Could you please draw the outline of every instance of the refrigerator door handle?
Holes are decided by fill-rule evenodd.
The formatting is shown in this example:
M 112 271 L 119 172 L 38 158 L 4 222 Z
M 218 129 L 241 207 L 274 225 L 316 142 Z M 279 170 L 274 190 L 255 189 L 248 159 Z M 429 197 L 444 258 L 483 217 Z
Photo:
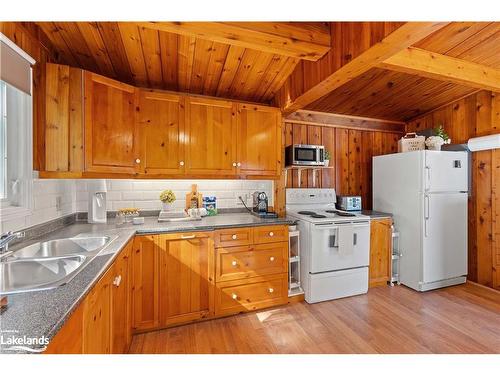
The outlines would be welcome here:
M 426 175 L 425 178 L 425 189 L 426 191 L 430 190 L 431 172 L 431 168 L 429 166 L 425 166 Z
M 424 198 L 424 234 L 426 238 L 428 235 L 428 221 L 430 217 L 430 200 L 429 195 L 425 195 Z

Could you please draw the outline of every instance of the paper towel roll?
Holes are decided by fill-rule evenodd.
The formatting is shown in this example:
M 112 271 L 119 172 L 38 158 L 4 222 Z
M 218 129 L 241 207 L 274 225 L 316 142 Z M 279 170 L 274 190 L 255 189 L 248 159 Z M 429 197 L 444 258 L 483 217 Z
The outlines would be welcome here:
M 500 134 L 494 134 L 492 135 L 478 137 L 469 139 L 467 145 L 470 151 L 478 151 L 495 149 L 500 148 Z

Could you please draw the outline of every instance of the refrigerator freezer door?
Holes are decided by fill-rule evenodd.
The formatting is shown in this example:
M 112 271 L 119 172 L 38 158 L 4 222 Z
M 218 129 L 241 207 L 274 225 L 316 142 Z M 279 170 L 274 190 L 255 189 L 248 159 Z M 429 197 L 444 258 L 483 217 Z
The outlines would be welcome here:
M 424 189 L 425 192 L 462 192 L 468 190 L 468 158 L 466 152 L 440 151 L 425 151 L 425 164 L 423 173 Z
M 423 282 L 428 283 L 452 278 L 468 274 L 467 273 L 467 193 L 436 193 L 436 194 L 423 194 L 424 216 L 422 266 Z

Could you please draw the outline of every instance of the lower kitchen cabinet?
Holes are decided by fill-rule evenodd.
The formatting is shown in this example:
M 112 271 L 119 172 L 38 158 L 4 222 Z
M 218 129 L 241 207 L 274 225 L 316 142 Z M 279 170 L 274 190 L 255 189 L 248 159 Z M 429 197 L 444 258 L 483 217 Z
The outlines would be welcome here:
M 216 278 L 217 282 L 246 279 L 251 277 L 282 273 L 287 272 L 288 246 L 288 242 L 276 242 L 278 243 L 263 244 L 252 246 L 221 247 L 217 249 L 216 256 L 216 267 L 217 271 Z
M 131 343 L 132 335 L 131 324 L 131 256 L 133 245 L 131 241 L 120 253 L 112 268 L 111 307 L 111 353 L 117 354 L 126 353 Z
M 214 310 L 214 248 L 213 233 L 207 232 L 196 232 L 192 233 L 181 233 L 158 235 L 159 246 L 158 244 L 160 265 L 159 278 L 160 276 L 159 299 L 160 326 L 164 327 L 185 322 L 212 317 Z
M 161 234 L 137 236 L 127 244 L 117 256 L 114 262 L 90 291 L 50 343 L 45 353 L 89 354 L 126 353 L 130 345 L 133 332 L 143 332 L 190 322 L 286 304 L 288 300 L 288 240 L 288 226 L 261 226 L 259 227 L 233 228 L 214 231 Z
M 111 295 L 112 273 L 110 268 L 93 288 L 85 299 L 83 309 L 83 354 L 106 354 L 111 352 Z
M 57 334 L 50 342 L 47 348 L 44 352 L 44 354 L 83 354 L 83 316 L 84 304 L 80 304 L 77 308 L 71 315 Z
M 220 316 L 229 315 L 241 312 L 246 312 L 278 305 L 286 304 L 288 299 L 288 281 L 287 274 L 279 274 L 271 276 L 261 276 L 242 281 L 238 280 L 234 281 L 217 283 L 215 306 L 215 315 Z
M 392 229 L 392 218 L 383 218 L 379 219 L 371 219 L 370 238 L 370 254 L 369 277 L 369 286 L 373 287 L 387 284 L 391 277 L 391 265 Z
M 147 235 L 145 236 L 135 236 L 134 243 L 132 261 L 133 277 L 132 295 L 133 313 L 133 331 L 151 330 L 158 327 L 159 323 L 159 260 L 158 235 Z

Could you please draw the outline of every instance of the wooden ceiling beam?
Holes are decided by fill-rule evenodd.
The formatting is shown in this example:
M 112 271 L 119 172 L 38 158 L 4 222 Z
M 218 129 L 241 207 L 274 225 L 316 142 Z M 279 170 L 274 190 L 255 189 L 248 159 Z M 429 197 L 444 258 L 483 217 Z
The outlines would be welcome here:
M 277 27 L 269 30 L 269 25 L 264 25 L 260 27 L 258 22 L 225 23 L 221 22 L 139 22 L 135 24 L 143 27 L 212 41 L 256 50 L 286 56 L 307 60 L 316 61 L 325 55 L 330 49 L 330 36 L 328 28 L 316 28 L 306 27 L 300 32 L 300 23 L 283 23 L 287 27 Z
M 379 68 L 416 75 L 422 77 L 445 81 L 475 88 L 500 92 L 500 69 L 498 69 L 452 57 L 413 47 L 409 47 L 388 58 L 379 64 Z
M 449 24 L 448 22 L 407 22 L 380 41 L 359 55 L 328 76 L 322 81 L 305 92 L 293 100 L 288 100 L 283 103 L 282 108 L 282 113 L 289 114 L 305 107 L 371 69 L 378 66 L 382 62 L 399 52 L 409 47 Z
M 300 110 L 287 116 L 284 121 L 290 123 L 314 125 L 332 127 L 384 132 L 397 133 L 404 133 L 406 124 L 406 122 L 385 120 L 358 116 L 329 113 L 305 110 Z

